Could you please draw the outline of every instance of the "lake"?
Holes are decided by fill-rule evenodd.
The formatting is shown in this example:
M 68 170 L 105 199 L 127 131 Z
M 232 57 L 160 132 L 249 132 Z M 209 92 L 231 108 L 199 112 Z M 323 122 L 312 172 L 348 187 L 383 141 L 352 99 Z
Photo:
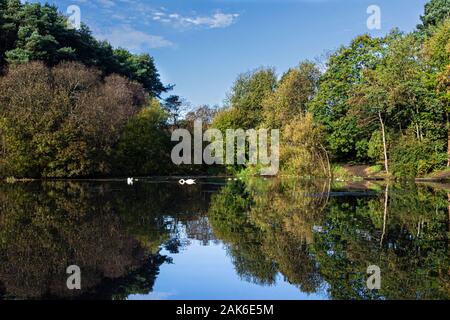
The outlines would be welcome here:
M 128 299 L 132 300 L 189 299 L 436 299 L 450 299 L 450 211 L 449 202 L 450 186 L 407 183 L 387 185 L 381 182 L 330 183 L 324 180 L 303 180 L 292 178 L 269 179 L 257 178 L 241 180 L 215 179 L 198 179 L 196 185 L 180 185 L 177 179 L 140 179 L 131 186 L 125 181 L 42 181 L 26 183 L 0 184 L 0 299 Z M 81 290 L 68 290 L 66 283 L 69 276 L 65 271 L 69 265 L 79 266 L 81 273 Z M 379 291 L 367 288 L 368 266 L 378 266 L 381 273 Z

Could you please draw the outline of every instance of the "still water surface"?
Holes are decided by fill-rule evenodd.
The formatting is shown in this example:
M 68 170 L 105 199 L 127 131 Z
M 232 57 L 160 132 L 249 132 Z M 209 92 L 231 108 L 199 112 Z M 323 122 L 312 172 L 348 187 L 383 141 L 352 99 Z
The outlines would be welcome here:
M 198 185 L 182 186 L 174 179 L 161 180 L 143 179 L 128 187 L 126 181 L 48 182 L 0 184 L 0 299 L 309 299 L 450 299 L 449 200 L 447 186 L 430 186 L 410 184 L 392 185 L 364 182 L 347 185 L 331 184 L 327 181 L 305 181 L 293 179 L 230 181 L 215 179 L 198 180 Z M 67 290 L 66 266 L 77 264 L 82 271 L 82 290 Z M 376 292 L 366 288 L 367 268 L 370 264 L 379 266 L 382 274 L 381 289 Z

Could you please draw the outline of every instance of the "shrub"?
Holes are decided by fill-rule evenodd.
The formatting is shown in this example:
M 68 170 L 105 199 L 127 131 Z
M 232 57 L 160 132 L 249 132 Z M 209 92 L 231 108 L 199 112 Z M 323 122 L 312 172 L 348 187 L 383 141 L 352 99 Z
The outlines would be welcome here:
M 394 176 L 401 178 L 409 177 L 410 178 L 424 175 L 442 166 L 446 163 L 447 155 L 445 152 L 440 152 L 437 146 L 426 139 L 422 141 L 418 141 L 414 138 L 409 136 L 404 136 L 398 141 L 391 152 L 391 169 Z

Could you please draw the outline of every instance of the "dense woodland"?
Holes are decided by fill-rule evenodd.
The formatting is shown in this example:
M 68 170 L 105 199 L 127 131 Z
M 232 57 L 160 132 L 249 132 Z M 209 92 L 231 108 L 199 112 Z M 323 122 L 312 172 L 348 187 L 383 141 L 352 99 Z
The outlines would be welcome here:
M 209 126 L 223 130 L 233 128 L 265 128 L 280 129 L 282 137 L 280 155 L 282 174 L 304 176 L 330 176 L 329 163 L 352 163 L 367 164 L 379 169 L 381 175 L 398 178 L 424 176 L 434 171 L 445 170 L 450 163 L 450 39 L 450 0 L 431 0 L 425 7 L 421 23 L 414 32 L 407 34 L 395 29 L 381 39 L 362 34 L 330 55 L 322 65 L 309 61 L 303 61 L 279 76 L 273 68 L 262 68 L 239 75 L 222 107 L 217 109 L 203 106 L 181 117 L 182 99 L 172 94 L 173 86 L 162 84 L 151 56 L 134 54 L 95 39 L 86 25 L 79 30 L 67 28 L 67 19 L 53 5 L 21 4 L 19 0 L 0 0 L 0 177 L 38 178 L 140 175 L 162 175 L 180 173 L 256 172 L 251 167 L 215 168 L 204 166 L 173 167 L 170 157 L 170 132 L 177 127 L 192 129 L 193 120 L 200 118 Z

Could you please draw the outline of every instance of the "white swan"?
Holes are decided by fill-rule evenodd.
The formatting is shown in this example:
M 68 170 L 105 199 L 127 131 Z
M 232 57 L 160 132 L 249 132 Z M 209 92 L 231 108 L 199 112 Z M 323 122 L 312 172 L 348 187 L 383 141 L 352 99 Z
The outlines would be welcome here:
M 179 182 L 180 185 L 185 185 L 183 184 L 192 185 L 196 184 L 196 180 L 192 179 L 186 179 L 188 180 L 182 179 L 180 179 Z
M 129 185 L 133 185 L 134 180 L 133 182 L 133 180 L 135 179 L 131 178 L 127 178 L 127 184 Z

